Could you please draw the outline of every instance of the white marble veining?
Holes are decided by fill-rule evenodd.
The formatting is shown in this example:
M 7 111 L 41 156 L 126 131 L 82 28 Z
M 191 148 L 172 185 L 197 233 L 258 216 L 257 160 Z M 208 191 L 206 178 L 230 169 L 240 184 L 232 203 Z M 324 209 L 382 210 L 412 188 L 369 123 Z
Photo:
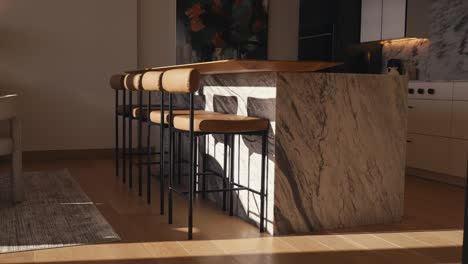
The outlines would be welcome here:
M 205 77 L 203 81 L 203 88 L 200 93 L 204 96 L 206 104 L 204 108 L 206 110 L 240 115 L 261 117 L 270 120 L 270 125 L 268 151 L 269 155 L 267 166 L 267 196 L 266 210 L 268 222 L 266 226 L 268 232 L 273 233 L 273 211 L 274 189 L 274 137 L 276 124 L 275 120 L 276 94 L 276 73 L 251 73 L 247 74 L 214 75 Z M 235 141 L 234 182 L 244 185 L 255 190 L 260 190 L 261 156 L 261 138 L 257 136 L 237 136 Z M 260 200 L 258 195 L 244 191 L 236 192 L 234 201 L 235 215 L 258 224 Z M 224 139 L 222 135 L 208 136 L 208 169 L 221 174 L 222 170 L 224 154 Z M 208 188 L 222 188 L 222 182 L 215 178 L 211 178 L 208 182 Z M 222 194 L 213 194 L 208 197 L 220 203 L 222 199 Z
M 385 66 L 388 59 L 395 58 L 408 60 L 416 66 L 419 70 L 419 80 L 455 80 L 466 79 L 468 75 L 468 1 L 464 0 L 438 0 L 433 2 L 431 10 L 431 23 L 429 35 L 429 41 L 415 40 L 407 42 L 397 42 L 385 44 L 383 48 L 383 62 Z
M 198 109 L 266 118 L 270 120 L 267 172 L 267 231 L 276 235 L 308 232 L 325 229 L 394 222 L 402 218 L 403 202 L 406 132 L 406 79 L 398 76 L 312 73 L 247 73 L 243 74 L 205 75 L 196 101 Z M 235 141 L 234 182 L 245 185 L 256 190 L 260 190 L 261 157 L 261 140 L 259 136 L 237 136 Z M 260 204 L 259 195 L 241 191 L 235 195 L 234 209 L 236 215 L 257 224 Z M 224 137 L 220 135 L 207 136 L 207 169 L 222 174 L 224 155 Z M 210 177 L 207 185 L 208 189 L 217 189 L 223 186 L 219 178 Z M 209 199 L 221 204 L 222 193 L 208 195 Z M 181 104 L 187 104 L 187 98 L 178 96 L 177 101 Z M 205 141 L 201 138 L 199 146 L 204 149 Z M 201 157 L 199 164 L 204 164 Z
M 403 214 L 405 153 L 406 139 L 407 105 L 406 101 L 407 81 L 401 76 L 305 73 L 280 73 L 277 85 L 277 125 L 275 139 L 276 144 L 275 159 L 276 164 L 275 181 L 275 203 L 274 208 L 275 234 L 285 234 L 309 232 L 317 230 L 332 229 L 374 224 L 392 223 L 400 220 Z

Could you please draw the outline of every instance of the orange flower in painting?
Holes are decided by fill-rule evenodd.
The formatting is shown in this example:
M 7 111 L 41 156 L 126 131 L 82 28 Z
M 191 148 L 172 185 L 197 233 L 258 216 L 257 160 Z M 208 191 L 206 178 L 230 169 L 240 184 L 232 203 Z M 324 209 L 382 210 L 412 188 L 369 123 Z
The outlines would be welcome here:
M 185 13 L 190 19 L 190 26 L 192 31 L 194 32 L 198 32 L 203 29 L 205 28 L 205 24 L 203 22 L 200 17 L 200 15 L 204 13 L 204 11 L 200 3 L 195 3 L 191 8 L 187 9 Z
M 213 0 L 213 5 L 212 9 L 214 13 L 221 14 L 222 14 L 222 1 L 220 0 Z
M 205 25 L 202 20 L 198 17 L 193 17 L 195 18 L 192 18 L 190 22 L 191 22 L 191 30 L 194 32 L 198 32 L 205 28 Z
M 237 6 L 241 6 L 243 4 L 244 0 L 235 0 L 235 3 L 233 3 Z
M 221 48 L 225 46 L 225 44 L 224 40 L 222 36 L 222 34 L 218 33 L 216 33 L 212 40 L 213 45 L 217 48 Z
M 264 23 L 260 20 L 258 20 L 254 22 L 252 29 L 252 31 L 256 33 L 261 31 L 264 27 Z
M 204 13 L 204 10 L 202 8 L 200 3 L 196 3 L 198 4 L 194 4 L 191 8 L 187 9 L 185 13 L 188 17 L 192 19 L 195 18 L 199 18 L 202 13 Z

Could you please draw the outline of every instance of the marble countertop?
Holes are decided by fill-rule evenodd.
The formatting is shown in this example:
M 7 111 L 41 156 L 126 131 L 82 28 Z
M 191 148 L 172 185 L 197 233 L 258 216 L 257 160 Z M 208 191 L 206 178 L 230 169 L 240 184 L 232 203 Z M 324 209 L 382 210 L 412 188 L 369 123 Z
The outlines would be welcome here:
M 468 80 L 410 80 L 410 82 L 418 83 L 419 82 L 468 82 Z
M 312 72 L 334 67 L 343 64 L 338 62 L 314 61 L 295 61 L 273 60 L 223 60 L 219 61 L 207 62 L 188 64 L 174 65 L 161 67 L 149 68 L 133 71 L 129 71 L 126 73 L 142 73 L 148 71 L 155 71 L 159 70 L 163 71 L 172 69 L 187 68 L 195 68 L 202 74 L 220 74 L 237 73 L 260 72 Z

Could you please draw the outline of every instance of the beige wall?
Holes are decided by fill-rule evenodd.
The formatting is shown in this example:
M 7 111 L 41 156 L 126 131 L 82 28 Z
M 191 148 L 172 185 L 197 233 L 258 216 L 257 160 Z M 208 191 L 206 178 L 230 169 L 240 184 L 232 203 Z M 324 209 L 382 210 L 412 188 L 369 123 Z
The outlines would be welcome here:
M 0 44 L 0 89 L 13 89 L 20 92 L 22 100 L 21 114 L 23 121 L 24 150 L 51 150 L 109 148 L 113 147 L 113 93 L 108 87 L 108 78 L 111 74 L 138 67 L 147 67 L 174 64 L 176 59 L 175 0 L 26 0 L 0 0 L 0 33 L 2 37 Z M 297 50 L 299 0 L 284 1 L 280 0 L 270 0 L 269 59 L 297 59 Z
M 300 0 L 270 0 L 269 19 L 269 32 L 268 55 L 270 60 L 298 60 L 298 48 L 299 26 L 299 14 Z
M 22 101 L 21 112 L 23 123 L 24 150 L 47 150 L 108 148 L 113 146 L 113 113 L 114 93 L 108 87 L 108 78 L 111 74 L 136 67 L 137 57 L 137 1 L 117 0 L 0 0 L 0 33 L 1 37 L 0 52 L 0 89 L 11 88 L 20 92 Z
M 139 14 L 138 61 L 140 67 L 151 67 L 169 65 L 175 64 L 176 60 L 176 0 L 139 0 L 139 5 L 138 10 Z

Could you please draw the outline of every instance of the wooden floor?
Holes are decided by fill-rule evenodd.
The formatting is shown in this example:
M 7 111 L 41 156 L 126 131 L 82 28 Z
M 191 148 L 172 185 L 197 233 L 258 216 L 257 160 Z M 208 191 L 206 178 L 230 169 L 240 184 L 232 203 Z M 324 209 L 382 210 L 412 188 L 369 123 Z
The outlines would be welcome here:
M 160 216 L 156 200 L 152 206 L 146 206 L 144 199 L 138 197 L 135 191 L 131 192 L 115 178 L 112 160 L 72 160 L 66 161 L 31 163 L 25 165 L 28 171 L 53 170 L 67 168 L 79 183 L 123 240 L 114 244 L 92 245 L 0 255 L 0 263 L 55 263 L 62 264 L 97 263 L 101 264 L 148 263 L 345 263 L 459 263 L 461 258 L 464 189 L 414 178 L 408 178 L 406 183 L 405 216 L 401 224 L 364 227 L 346 230 L 297 236 L 273 237 L 259 234 L 257 228 L 235 217 L 229 217 L 219 209 L 205 201 L 197 201 L 195 215 L 196 232 L 194 241 L 186 241 L 186 229 L 185 200 L 176 194 L 175 224 L 168 226 L 166 216 Z M 153 196 L 158 197 L 154 191 Z

